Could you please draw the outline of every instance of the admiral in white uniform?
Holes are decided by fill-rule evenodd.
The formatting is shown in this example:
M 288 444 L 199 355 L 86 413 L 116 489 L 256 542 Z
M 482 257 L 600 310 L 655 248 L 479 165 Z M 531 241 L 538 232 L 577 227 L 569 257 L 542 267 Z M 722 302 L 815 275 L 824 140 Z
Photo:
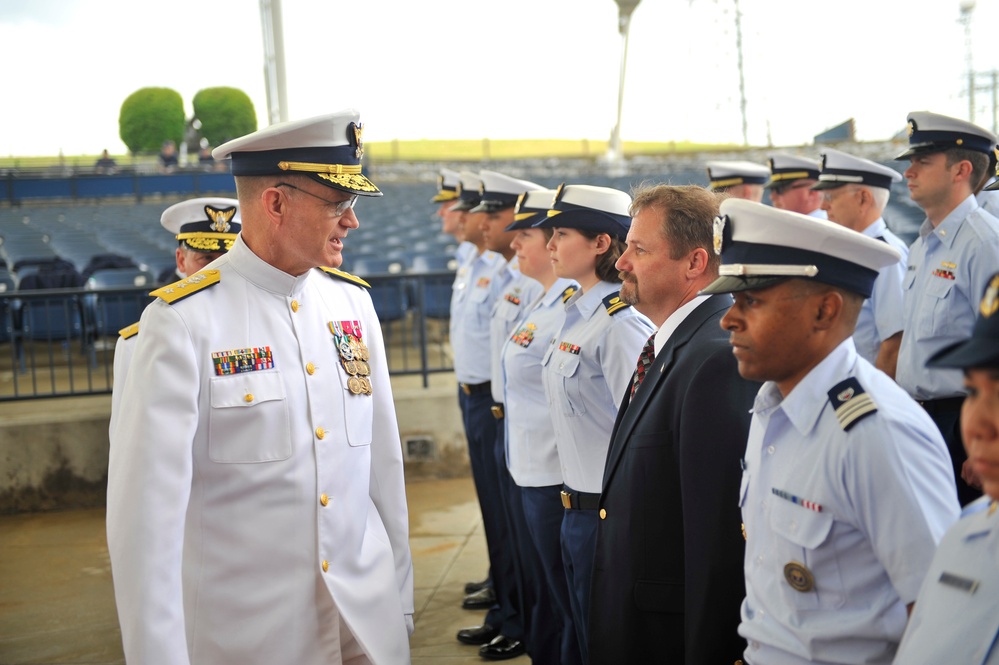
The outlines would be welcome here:
M 743 378 L 765 381 L 755 401 L 745 457 L 740 496 L 746 539 L 746 598 L 742 606 L 739 633 L 749 642 L 745 657 L 748 663 L 890 663 L 937 543 L 959 514 L 946 446 L 925 412 L 891 380 L 857 355 L 851 335 L 864 298 L 869 296 L 879 269 L 898 261 L 900 255 L 888 245 L 832 223 L 740 200 L 725 200 L 716 225 L 716 246 L 722 254 L 721 275 L 704 293 L 734 292 L 735 303 L 722 319 Z
M 220 146 L 212 155 L 231 158 L 244 224 L 230 252 L 209 268 L 153 293 L 159 298 L 145 310 L 111 441 L 107 519 L 109 549 L 126 660 L 133 663 L 244 665 L 356 663 L 391 665 L 410 662 L 407 628 L 412 628 L 413 582 L 401 449 L 379 322 L 363 282 L 338 271 L 345 236 L 359 224 L 351 209 L 357 197 L 380 194 L 361 172 L 361 126 L 357 112 L 350 110 L 306 120 L 278 124 Z
M 929 368 L 963 369 L 965 385 L 968 391 L 961 415 L 963 439 L 983 483 L 986 496 L 967 506 L 962 518 L 942 539 L 921 589 L 895 661 L 898 665 L 934 665 L 938 663 L 999 664 L 999 505 L 999 376 L 999 276 L 998 272 L 992 276 L 980 304 L 978 318 L 970 338 L 941 350 L 929 362 Z

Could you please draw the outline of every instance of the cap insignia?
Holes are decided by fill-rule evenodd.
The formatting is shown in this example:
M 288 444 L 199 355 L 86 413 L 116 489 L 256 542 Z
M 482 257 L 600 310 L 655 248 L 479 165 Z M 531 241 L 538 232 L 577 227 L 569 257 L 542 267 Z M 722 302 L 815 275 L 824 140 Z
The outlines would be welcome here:
M 980 305 L 980 313 L 985 318 L 992 316 L 999 308 L 999 275 L 995 275 L 991 280 L 987 287 Z
M 558 202 L 561 198 L 564 189 L 567 183 L 562 182 L 557 189 L 554 197 L 552 205 Z
M 713 247 L 716 255 L 721 255 L 724 242 L 723 243 L 725 225 L 728 219 L 727 215 L 719 215 L 714 218 L 713 227 Z
M 916 129 L 916 124 L 914 120 L 910 120 L 908 124 L 908 136 L 911 137 Z
M 208 217 L 211 221 L 211 229 L 219 233 L 225 233 L 229 232 L 230 226 L 230 222 L 236 211 L 236 207 L 230 207 L 223 209 L 215 208 L 209 205 L 205 205 L 205 211 Z
M 522 206 L 527 196 L 527 191 L 518 196 L 517 202 L 516 202 L 514 211 L 515 215 L 519 214 Z
M 363 123 L 355 124 L 351 122 L 351 127 L 356 145 L 355 157 L 360 160 L 363 155 L 362 137 L 363 131 Z

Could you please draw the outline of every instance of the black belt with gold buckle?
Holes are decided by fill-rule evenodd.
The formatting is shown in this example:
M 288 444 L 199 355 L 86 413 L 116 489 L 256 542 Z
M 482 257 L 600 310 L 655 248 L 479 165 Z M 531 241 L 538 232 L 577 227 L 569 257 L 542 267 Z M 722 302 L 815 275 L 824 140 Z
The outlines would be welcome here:
M 477 394 L 491 390 L 491 382 L 487 381 L 479 384 L 473 384 L 459 383 L 461 390 L 467 395 L 472 395 Z
M 561 498 L 562 504 L 564 509 L 597 510 L 599 507 L 600 493 L 589 493 L 579 492 L 566 488 L 561 491 Z

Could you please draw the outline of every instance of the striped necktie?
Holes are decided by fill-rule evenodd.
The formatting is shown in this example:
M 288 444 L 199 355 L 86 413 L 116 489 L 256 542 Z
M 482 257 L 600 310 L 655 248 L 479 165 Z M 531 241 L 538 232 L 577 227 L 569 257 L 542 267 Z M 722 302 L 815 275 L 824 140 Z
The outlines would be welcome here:
M 637 390 L 644 378 L 655 357 L 655 350 L 654 346 L 656 335 L 655 331 L 648 339 L 640 354 L 632 384 L 630 397 L 633 398 Z

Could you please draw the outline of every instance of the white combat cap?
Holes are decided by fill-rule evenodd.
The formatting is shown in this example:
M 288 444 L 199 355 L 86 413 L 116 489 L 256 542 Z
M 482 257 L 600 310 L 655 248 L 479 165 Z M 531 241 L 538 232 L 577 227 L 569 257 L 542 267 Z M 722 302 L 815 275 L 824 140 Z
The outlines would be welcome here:
M 819 178 L 819 182 L 811 189 L 820 190 L 837 188 L 850 184 L 861 184 L 890 190 L 892 183 L 901 182 L 902 177 L 896 170 L 878 163 L 830 148 L 826 148 L 822 154 L 822 168 Z
M 229 198 L 206 197 L 187 200 L 169 206 L 161 215 L 161 225 L 175 235 L 176 239 L 192 250 L 205 253 L 228 252 L 241 229 L 241 221 L 238 200 Z
M 362 137 L 363 127 L 358 112 L 352 108 L 303 120 L 278 123 L 226 143 L 214 149 L 211 155 L 217 160 L 231 157 L 231 171 L 234 176 L 247 176 L 297 174 L 306 175 L 322 185 L 360 196 L 380 196 L 382 192 L 362 173 L 361 160 L 363 153 Z
M 707 161 L 706 166 L 707 173 L 712 191 L 717 191 L 741 184 L 765 184 L 770 178 L 770 170 L 762 165 L 746 161 Z
M 599 233 L 606 233 L 624 241 L 631 224 L 630 207 L 632 200 L 628 193 L 612 188 L 587 185 L 569 185 L 563 184 L 557 189 L 552 205 L 545 218 L 533 224 L 537 228 L 551 227 L 571 228 Z
M 543 189 L 541 185 L 530 181 L 522 180 L 491 170 L 481 170 L 479 174 L 482 183 L 480 189 L 480 203 L 469 212 L 495 212 L 515 206 L 520 195 L 528 191 Z
M 715 218 L 714 237 L 714 251 L 722 257 L 718 278 L 701 292 L 708 294 L 767 288 L 789 278 L 805 278 L 840 287 L 869 298 L 880 269 L 897 263 L 901 257 L 900 253 L 888 244 L 828 221 L 741 199 L 727 199 L 720 204 L 720 216 Z

